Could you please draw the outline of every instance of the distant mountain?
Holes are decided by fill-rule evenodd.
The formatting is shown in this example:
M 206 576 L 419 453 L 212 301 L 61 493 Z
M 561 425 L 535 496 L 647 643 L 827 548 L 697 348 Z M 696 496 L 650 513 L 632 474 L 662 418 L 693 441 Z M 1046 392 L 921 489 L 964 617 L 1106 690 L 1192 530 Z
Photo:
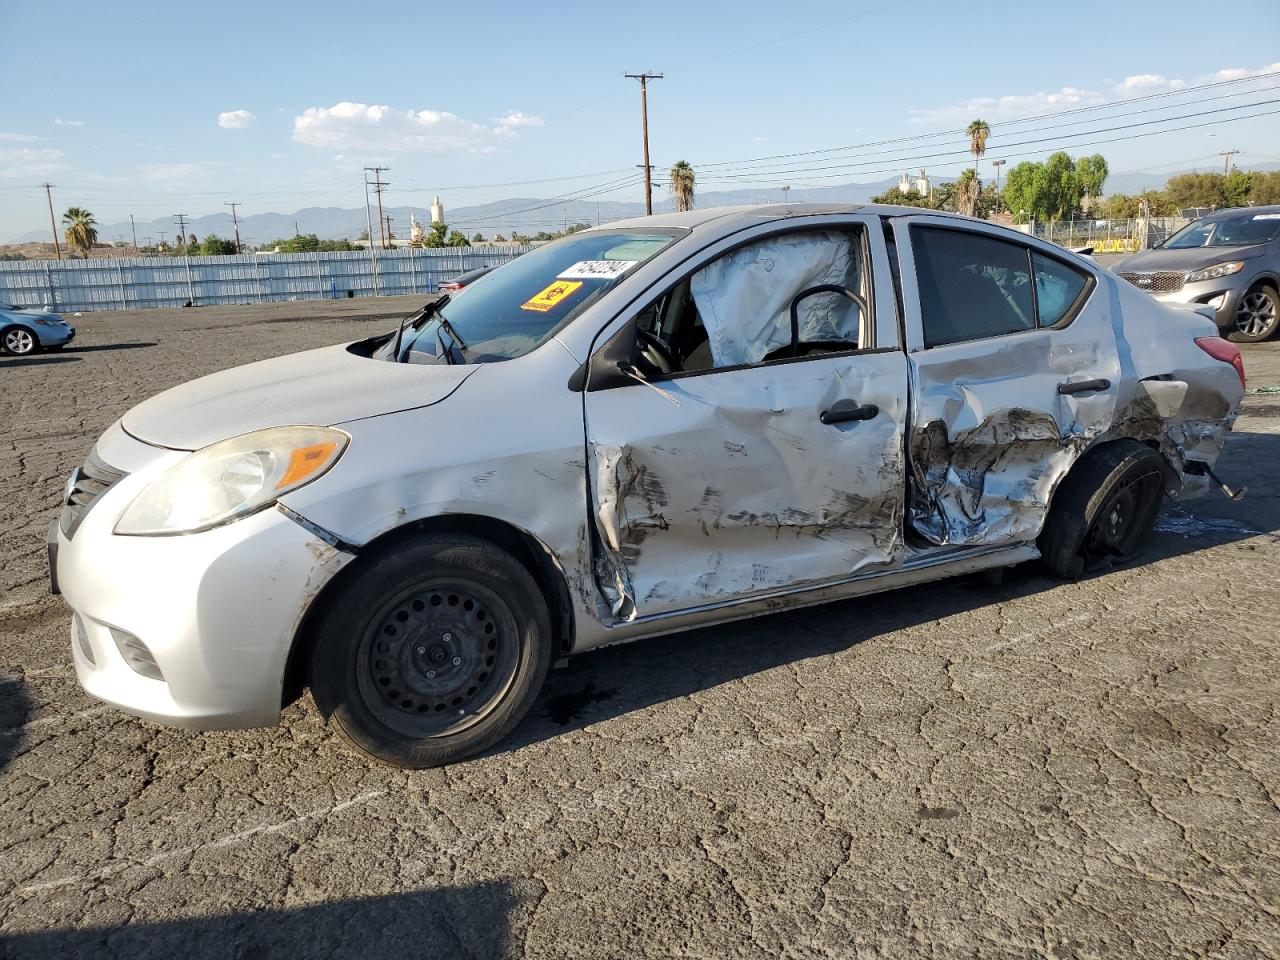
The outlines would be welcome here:
M 543 231 L 555 232 L 566 224 L 604 222 L 643 215 L 641 202 L 548 199 L 523 197 L 446 210 L 446 222 L 470 236 L 478 231 L 491 238 L 497 233 L 508 237 L 513 230 L 530 235 Z M 324 239 L 354 238 L 367 227 L 366 211 L 358 208 L 308 207 L 289 214 L 273 213 L 252 214 L 240 217 L 240 235 L 247 244 L 257 245 L 299 233 L 313 233 Z M 898 184 L 898 177 L 867 183 L 852 182 L 824 187 L 792 187 L 786 198 L 795 203 L 862 203 Z M 781 188 L 773 188 L 697 192 L 697 206 L 705 207 L 782 201 Z M 1186 170 L 1163 174 L 1133 173 L 1117 174 L 1107 178 L 1107 194 L 1133 194 L 1163 188 L 1168 178 Z M 220 212 L 198 217 L 188 222 L 188 232 L 203 237 L 211 233 L 223 237 L 234 236 L 231 215 Z M 392 228 L 397 237 L 408 237 L 411 216 L 429 224 L 429 210 L 420 207 L 403 206 L 383 209 L 392 217 Z M 139 242 L 158 241 L 163 234 L 171 243 L 177 234 L 171 218 L 136 223 Z M 128 243 L 132 230 L 128 222 L 99 225 L 99 235 L 104 241 L 123 236 Z M 36 230 L 10 241 L 15 243 L 48 241 L 48 232 Z M 1248 171 L 1280 170 L 1280 164 L 1270 163 L 1239 168 Z M 673 210 L 675 201 L 665 197 L 654 204 L 656 210 Z M 935 182 L 950 182 L 951 177 L 936 177 Z M 374 234 L 378 233 L 375 212 Z

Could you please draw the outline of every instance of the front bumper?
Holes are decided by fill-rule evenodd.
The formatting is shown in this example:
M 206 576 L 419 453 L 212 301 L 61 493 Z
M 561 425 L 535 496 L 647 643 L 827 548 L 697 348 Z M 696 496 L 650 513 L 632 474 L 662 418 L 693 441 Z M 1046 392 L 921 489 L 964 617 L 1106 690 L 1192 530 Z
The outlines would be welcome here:
M 239 521 L 198 534 L 168 537 L 129 537 L 112 534 L 116 519 L 154 472 L 144 471 L 147 476 L 132 474 L 110 489 L 89 512 L 70 540 L 56 527 L 49 534 L 53 581 L 74 612 L 71 646 L 78 682 L 91 695 L 137 716 L 192 729 L 227 729 L 271 725 L 279 721 L 285 667 L 298 624 L 316 594 L 353 556 L 334 549 L 277 509 L 267 509 Z M 133 637 L 144 646 L 162 680 L 138 671 L 126 658 Z
M 64 346 L 74 340 L 76 332 L 74 328 L 68 324 L 64 327 L 48 327 L 40 326 L 36 328 L 36 336 L 44 348 Z
M 1235 325 L 1240 298 L 1247 287 L 1241 283 L 1238 274 L 1226 277 L 1186 284 L 1180 290 L 1169 293 L 1152 294 L 1159 301 L 1168 303 L 1191 304 L 1207 304 L 1219 297 L 1222 298 L 1215 308 L 1215 324 L 1223 331 L 1228 331 Z

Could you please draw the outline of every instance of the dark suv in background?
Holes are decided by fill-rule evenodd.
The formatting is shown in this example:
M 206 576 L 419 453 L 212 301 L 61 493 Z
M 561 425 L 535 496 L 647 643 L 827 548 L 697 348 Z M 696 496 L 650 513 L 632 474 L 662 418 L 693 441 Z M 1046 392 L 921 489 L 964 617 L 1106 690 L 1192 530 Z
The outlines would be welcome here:
M 1280 327 L 1280 206 L 1225 209 L 1192 222 L 1157 247 L 1126 258 L 1111 267 L 1114 272 L 1163 301 L 1213 306 L 1216 322 L 1225 337 L 1237 342 L 1258 342 L 1272 337 Z

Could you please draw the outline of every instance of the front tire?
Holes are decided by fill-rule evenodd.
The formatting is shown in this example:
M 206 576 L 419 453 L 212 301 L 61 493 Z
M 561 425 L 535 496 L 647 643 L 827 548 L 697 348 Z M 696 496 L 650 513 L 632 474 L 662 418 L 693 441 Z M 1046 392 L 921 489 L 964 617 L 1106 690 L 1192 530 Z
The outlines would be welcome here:
M 1280 295 L 1272 286 L 1261 285 L 1251 288 L 1240 300 L 1233 328 L 1226 333 L 1229 340 L 1240 343 L 1253 343 L 1265 341 L 1273 336 L 1280 327 Z
M 1122 439 L 1088 452 L 1067 474 L 1056 493 L 1038 543 L 1044 564 L 1054 573 L 1066 579 L 1077 579 L 1084 574 L 1133 561 L 1145 548 L 1152 536 L 1165 484 L 1165 466 L 1160 454 L 1133 439 Z
M 319 709 L 355 747 L 381 761 L 408 770 L 439 766 L 478 754 L 506 736 L 529 710 L 541 687 L 551 660 L 552 635 L 546 602 L 530 572 L 507 552 L 474 537 L 434 536 L 396 546 L 361 566 L 326 603 L 313 652 L 310 686 Z
M 6 353 L 15 356 L 27 356 L 35 353 L 40 348 L 39 340 L 33 332 L 22 326 L 12 326 L 4 330 L 0 337 L 0 343 Z

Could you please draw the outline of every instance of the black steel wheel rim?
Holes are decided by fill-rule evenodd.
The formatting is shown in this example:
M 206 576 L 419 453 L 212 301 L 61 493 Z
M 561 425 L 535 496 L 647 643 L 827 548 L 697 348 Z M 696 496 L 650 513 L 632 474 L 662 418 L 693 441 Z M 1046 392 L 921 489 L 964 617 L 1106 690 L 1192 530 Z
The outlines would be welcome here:
M 1163 479 L 1159 471 L 1154 469 L 1130 478 L 1110 492 L 1092 523 L 1086 536 L 1082 552 L 1087 567 L 1109 562 L 1124 562 L 1132 558 L 1141 548 L 1143 536 L 1158 510 Z
M 1236 324 L 1238 330 L 1245 335 L 1255 337 L 1263 335 L 1272 329 L 1277 319 L 1276 306 L 1271 298 L 1261 291 L 1256 291 L 1247 295 L 1243 298 L 1237 311 Z
M 494 710 L 511 686 L 519 663 L 520 645 L 519 629 L 509 605 L 498 594 L 482 585 L 458 578 L 441 578 L 404 590 L 373 616 L 357 647 L 355 664 L 358 689 L 365 706 L 380 723 L 401 735 L 415 739 L 452 735 L 472 726 Z

